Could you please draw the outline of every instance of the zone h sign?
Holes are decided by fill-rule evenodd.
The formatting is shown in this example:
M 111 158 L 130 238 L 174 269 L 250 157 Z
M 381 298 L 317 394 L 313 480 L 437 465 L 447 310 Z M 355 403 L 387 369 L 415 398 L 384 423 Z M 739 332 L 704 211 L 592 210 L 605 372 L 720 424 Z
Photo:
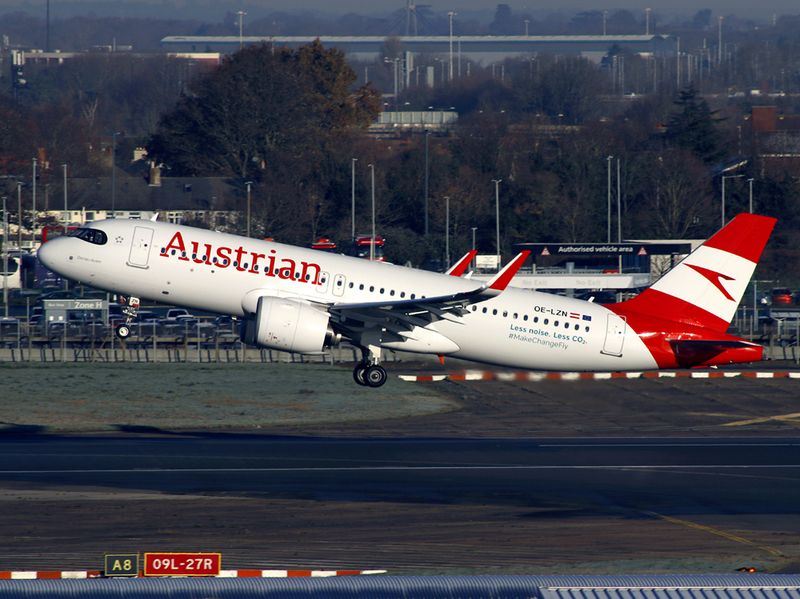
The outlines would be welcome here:
M 221 553 L 144 553 L 144 576 L 218 576 L 221 569 Z

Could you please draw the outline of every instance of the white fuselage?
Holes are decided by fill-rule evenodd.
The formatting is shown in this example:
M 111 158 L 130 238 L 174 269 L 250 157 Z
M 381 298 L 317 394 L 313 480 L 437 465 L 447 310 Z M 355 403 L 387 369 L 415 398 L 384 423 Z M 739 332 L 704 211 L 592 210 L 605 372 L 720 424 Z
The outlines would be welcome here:
M 479 284 L 471 280 L 276 243 L 159 222 L 114 219 L 93 225 L 107 234 L 107 242 L 99 245 L 77 238 L 64 237 L 50 241 L 39 251 L 45 264 L 62 275 L 109 291 L 207 311 L 241 316 L 254 310 L 255 298 L 265 295 L 300 299 L 323 305 L 389 302 L 405 299 L 441 296 L 475 289 Z M 425 327 L 451 340 L 458 348 L 446 353 L 455 357 L 518 368 L 557 370 L 609 370 L 657 368 L 656 362 L 638 335 L 621 318 L 601 305 L 545 293 L 510 288 L 496 297 L 468 305 L 462 318 L 437 320 Z M 405 349 L 402 343 L 383 344 L 396 349 Z M 226 267 L 223 258 L 231 259 Z

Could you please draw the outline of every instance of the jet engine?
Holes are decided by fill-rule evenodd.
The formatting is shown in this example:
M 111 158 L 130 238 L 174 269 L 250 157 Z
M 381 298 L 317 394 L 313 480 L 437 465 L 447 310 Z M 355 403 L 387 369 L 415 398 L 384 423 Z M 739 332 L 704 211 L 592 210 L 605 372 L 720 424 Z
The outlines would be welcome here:
M 319 352 L 326 346 L 333 345 L 340 339 L 329 327 L 329 314 L 307 303 L 293 299 L 264 296 L 258 298 L 255 316 L 247 318 L 242 326 L 241 337 L 243 342 L 260 347 L 300 353 L 312 353 Z

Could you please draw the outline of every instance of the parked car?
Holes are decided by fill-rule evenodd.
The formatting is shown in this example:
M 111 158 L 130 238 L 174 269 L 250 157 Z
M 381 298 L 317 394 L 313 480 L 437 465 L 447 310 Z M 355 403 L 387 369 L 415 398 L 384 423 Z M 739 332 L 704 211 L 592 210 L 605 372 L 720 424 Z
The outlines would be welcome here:
M 773 288 L 771 291 L 771 303 L 774 305 L 788 305 L 792 304 L 793 300 L 792 293 L 789 288 Z

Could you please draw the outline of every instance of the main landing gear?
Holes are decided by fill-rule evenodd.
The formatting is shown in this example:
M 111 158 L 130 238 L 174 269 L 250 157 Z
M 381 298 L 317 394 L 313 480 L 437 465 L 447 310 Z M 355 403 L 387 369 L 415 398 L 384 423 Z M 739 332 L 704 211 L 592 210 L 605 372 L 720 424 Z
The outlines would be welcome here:
M 116 326 L 115 333 L 117 337 L 123 340 L 129 337 L 131 333 L 130 323 L 136 318 L 140 304 L 140 300 L 136 297 L 128 297 L 127 300 L 124 296 L 120 296 L 120 303 L 123 304 L 122 311 L 126 318 L 124 322 Z
M 388 375 L 386 371 L 380 364 L 380 347 L 370 346 L 367 348 L 362 348 L 362 360 L 358 363 L 354 369 L 353 374 L 354 381 L 361 386 L 366 386 L 376 388 L 382 386 L 388 380 Z

